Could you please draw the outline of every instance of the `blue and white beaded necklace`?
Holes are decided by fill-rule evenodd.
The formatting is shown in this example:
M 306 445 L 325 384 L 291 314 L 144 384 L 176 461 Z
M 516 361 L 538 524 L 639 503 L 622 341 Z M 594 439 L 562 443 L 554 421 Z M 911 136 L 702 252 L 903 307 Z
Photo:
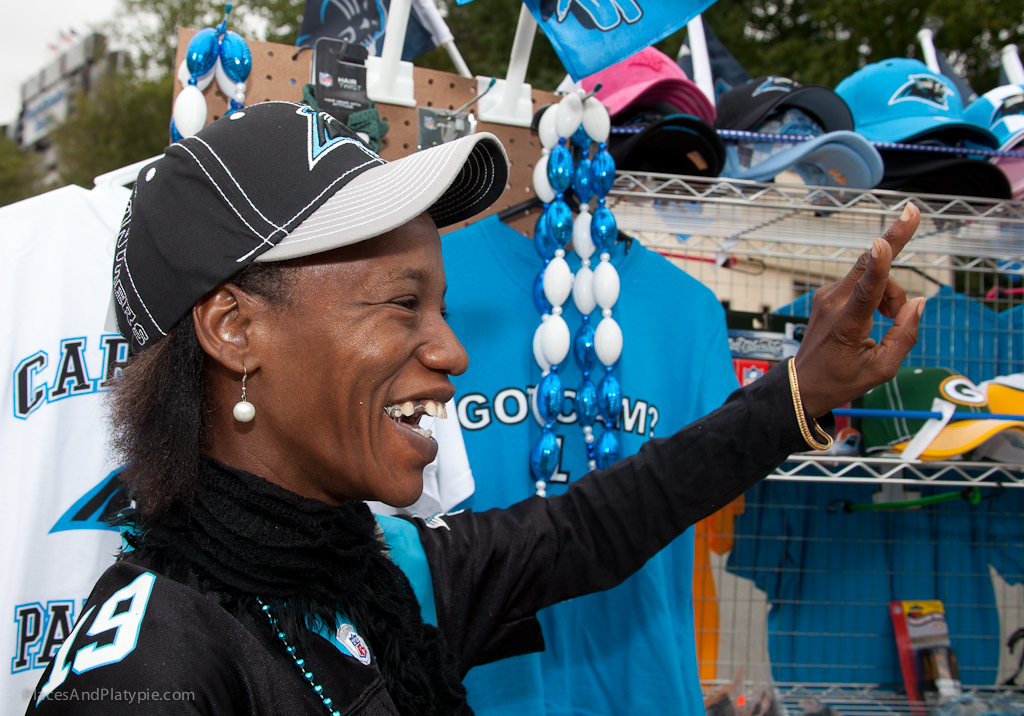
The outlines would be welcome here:
M 589 467 L 603 469 L 622 456 L 617 433 L 622 391 L 612 370 L 621 355 L 623 340 L 621 329 L 611 314 L 619 294 L 619 276 L 610 259 L 618 234 L 615 218 L 604 200 L 614 181 L 615 165 L 606 145 L 611 126 L 607 110 L 595 97 L 572 92 L 542 113 L 539 125 L 543 153 L 534 170 L 534 189 L 546 206 L 535 227 L 534 243 L 545 263 L 534 284 L 534 302 L 543 319 L 533 338 L 533 354 L 543 373 L 534 397 L 534 414 L 544 428 L 531 450 L 530 465 L 537 495 L 546 496 L 547 484 L 559 464 L 561 450 L 553 428 L 562 408 L 565 395 L 558 369 L 569 353 L 570 344 L 583 377 L 574 400 L 576 416 L 583 432 Z M 571 342 L 569 328 L 562 315 L 562 306 L 571 294 L 583 320 Z M 563 255 L 570 240 L 581 259 L 581 268 L 574 277 Z M 580 212 L 574 219 L 563 195 L 571 187 L 580 203 Z M 590 376 L 597 358 L 606 369 L 597 387 Z M 568 145 L 569 137 L 584 154 L 575 167 Z M 595 330 L 589 316 L 600 305 L 603 315 Z M 605 426 L 599 438 L 594 436 L 593 425 L 601 417 Z M 600 264 L 592 271 L 590 256 L 599 251 Z M 592 138 L 599 146 L 592 160 L 589 153 Z M 588 202 L 596 195 L 597 207 L 592 214 Z

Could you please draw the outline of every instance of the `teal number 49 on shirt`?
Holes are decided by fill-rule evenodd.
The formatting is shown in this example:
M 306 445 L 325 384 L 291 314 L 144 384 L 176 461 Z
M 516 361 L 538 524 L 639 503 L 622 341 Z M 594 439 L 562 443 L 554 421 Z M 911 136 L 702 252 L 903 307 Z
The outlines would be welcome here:
M 119 662 L 136 648 L 139 633 L 155 580 L 155 574 L 144 573 L 115 593 L 101 605 L 92 618 L 95 607 L 91 607 L 83 614 L 62 644 L 54 659 L 50 677 L 40 690 L 36 700 L 37 706 L 64 682 L 72 670 L 78 675 L 99 667 Z M 86 633 L 87 637 L 98 637 L 113 631 L 113 641 L 102 646 L 90 643 L 75 650 L 74 646 L 80 631 L 89 623 Z

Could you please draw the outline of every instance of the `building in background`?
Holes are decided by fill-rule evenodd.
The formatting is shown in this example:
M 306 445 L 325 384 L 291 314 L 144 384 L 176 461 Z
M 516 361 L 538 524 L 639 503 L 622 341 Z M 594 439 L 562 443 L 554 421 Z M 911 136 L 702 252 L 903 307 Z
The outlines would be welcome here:
M 93 33 L 77 41 L 50 61 L 48 65 L 24 82 L 21 87 L 22 105 L 18 120 L 8 129 L 8 136 L 16 141 L 26 150 L 39 153 L 45 182 L 51 183 L 57 180 L 57 156 L 51 133 L 67 116 L 70 105 L 79 91 L 90 93 L 100 78 L 122 69 L 127 60 L 127 54 L 123 52 L 108 53 L 106 38 L 101 34 Z

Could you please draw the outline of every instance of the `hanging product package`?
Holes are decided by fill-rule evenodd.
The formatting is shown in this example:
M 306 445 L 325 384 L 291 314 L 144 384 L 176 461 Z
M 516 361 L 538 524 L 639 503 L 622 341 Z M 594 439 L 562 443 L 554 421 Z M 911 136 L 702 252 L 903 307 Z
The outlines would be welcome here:
M 320 109 L 347 124 L 350 115 L 370 108 L 371 104 L 366 91 L 366 69 L 365 62 L 368 55 L 366 47 L 331 38 L 319 38 L 315 43 L 310 82 L 315 86 L 314 95 Z
M 937 600 L 920 601 L 894 601 L 890 603 L 890 610 L 903 679 L 909 701 L 933 704 L 942 703 L 959 698 L 962 691 L 955 654 L 952 648 L 943 603 Z

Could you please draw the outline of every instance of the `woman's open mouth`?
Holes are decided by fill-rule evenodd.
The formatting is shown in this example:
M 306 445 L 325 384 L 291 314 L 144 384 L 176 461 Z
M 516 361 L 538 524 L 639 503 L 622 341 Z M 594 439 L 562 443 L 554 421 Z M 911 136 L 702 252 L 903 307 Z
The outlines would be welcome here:
M 432 430 L 420 428 L 419 423 L 423 415 L 445 419 L 447 415 L 445 404 L 439 401 L 428 399 L 423 400 L 407 401 L 389 406 L 385 408 L 385 414 L 399 425 L 408 429 L 424 438 L 429 439 L 432 434 Z

